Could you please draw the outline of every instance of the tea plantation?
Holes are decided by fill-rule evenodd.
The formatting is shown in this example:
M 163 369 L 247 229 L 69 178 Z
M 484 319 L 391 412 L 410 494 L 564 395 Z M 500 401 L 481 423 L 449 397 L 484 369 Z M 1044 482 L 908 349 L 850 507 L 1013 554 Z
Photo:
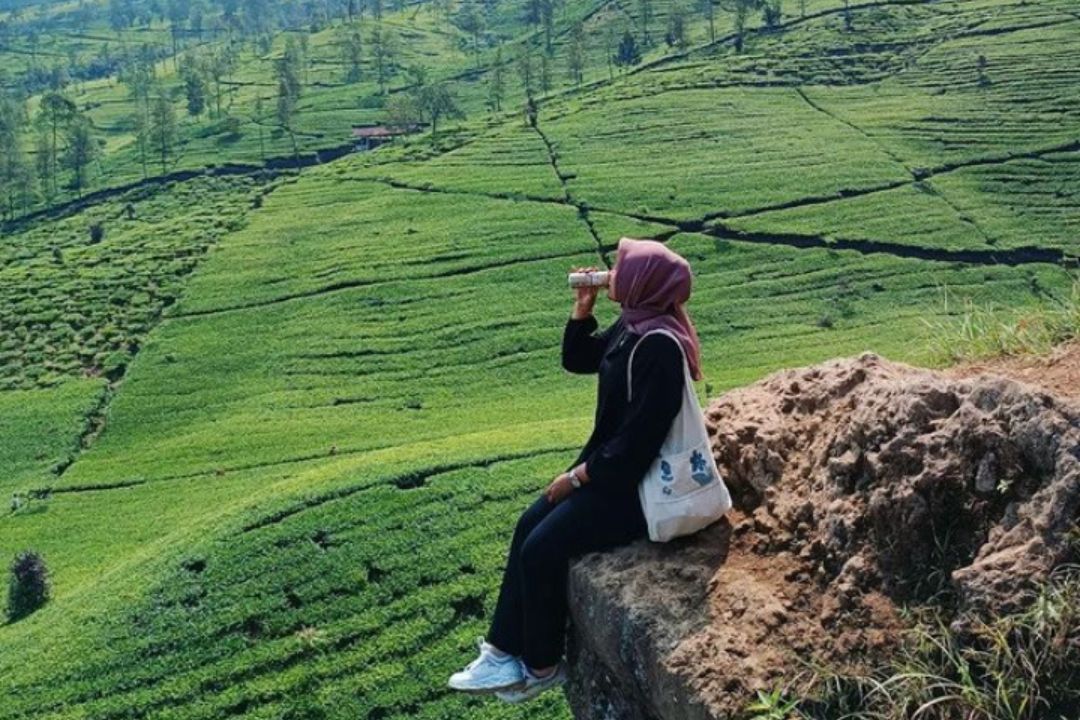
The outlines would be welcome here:
M 99 195 L 5 224 L 0 251 L 0 558 L 34 547 L 49 565 L 52 598 L 31 616 L 0 626 L 0 718 L 569 718 L 557 692 L 522 707 L 451 692 L 445 678 L 475 656 L 475 639 L 486 631 L 516 517 L 576 455 L 592 427 L 596 379 L 563 371 L 558 349 L 572 300 L 564 275 L 571 266 L 610 264 L 619 236 L 660 238 L 694 266 L 692 314 L 703 342 L 702 400 L 781 368 L 870 349 L 903 361 L 931 362 L 932 322 L 956 311 L 956 298 L 1017 308 L 1054 303 L 1072 291 L 1080 247 L 1080 12 L 1073 0 L 967 0 L 791 3 L 771 30 L 751 16 L 741 52 L 733 47 L 733 14 L 717 5 L 715 43 L 701 17 L 693 20 L 685 47 L 655 45 L 632 70 L 608 73 L 601 44 L 607 22 L 639 23 L 639 4 L 572 0 L 554 29 L 553 58 L 570 52 L 572 24 L 582 18 L 593 60 L 583 80 L 544 94 L 535 128 L 515 113 L 482 110 L 493 54 L 449 48 L 426 4 L 385 11 L 410 36 L 405 46 L 448 77 L 470 71 L 459 91 L 468 119 L 440 124 L 439 135 L 352 154 L 294 172 L 262 170 L 258 134 L 247 131 L 231 146 L 183 123 L 184 153 L 168 170 L 216 165 L 219 171 L 143 184 L 129 128 L 110 128 Z M 382 118 L 356 112 L 355 96 L 377 92 L 377 84 L 336 85 L 339 25 L 312 34 L 310 72 L 325 83 L 307 94 L 297 122 L 307 151 L 347 142 L 348 123 Z M 233 103 L 247 108 L 285 39 L 278 33 L 266 53 L 242 55 Z M 129 100 L 109 78 L 84 84 L 96 124 Z M 511 2 L 488 21 L 515 32 L 520 5 Z M 661 34 L 671 3 L 655 1 L 653 24 Z M 601 296 L 596 313 L 603 328 L 618 308 Z M 56 33 L 47 45 L 60 54 L 76 36 Z M 508 105 L 521 106 L 521 89 L 508 79 Z M 285 135 L 269 155 L 292 153 Z

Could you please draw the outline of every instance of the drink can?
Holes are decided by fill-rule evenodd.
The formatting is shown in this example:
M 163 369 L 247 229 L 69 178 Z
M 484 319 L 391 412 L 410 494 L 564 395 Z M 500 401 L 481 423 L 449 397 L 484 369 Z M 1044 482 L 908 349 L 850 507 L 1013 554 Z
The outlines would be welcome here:
M 602 287 L 608 284 L 610 271 L 593 271 L 591 272 L 574 272 L 567 274 L 570 288 L 595 286 Z

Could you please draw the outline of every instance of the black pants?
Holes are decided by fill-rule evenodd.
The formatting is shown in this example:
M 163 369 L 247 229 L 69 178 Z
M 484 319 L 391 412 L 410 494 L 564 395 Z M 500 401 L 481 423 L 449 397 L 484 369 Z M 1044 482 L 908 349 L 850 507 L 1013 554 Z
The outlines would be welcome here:
M 635 487 L 616 493 L 601 491 L 587 484 L 553 506 L 543 494 L 521 515 L 515 530 L 494 616 L 486 640 L 501 650 L 522 657 L 529 667 L 539 668 L 553 666 L 563 654 L 567 612 L 567 579 L 569 558 L 588 552 L 608 549 L 645 536 L 647 528 Z

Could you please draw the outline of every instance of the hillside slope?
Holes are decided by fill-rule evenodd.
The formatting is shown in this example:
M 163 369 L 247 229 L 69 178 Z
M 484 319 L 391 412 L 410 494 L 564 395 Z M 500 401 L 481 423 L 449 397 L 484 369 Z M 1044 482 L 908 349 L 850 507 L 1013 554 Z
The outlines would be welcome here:
M 19 226 L 0 261 L 3 322 L 0 326 L 1 407 L 34 408 L 0 415 L 3 437 L 41 437 L 41 446 L 0 452 L 0 487 L 38 493 L 23 509 L 0 517 L 0 557 L 30 545 L 44 551 L 56 597 L 35 615 L 0 628 L 0 676 L 7 691 L 0 718 L 443 717 L 567 717 L 569 709 L 558 695 L 522 710 L 448 692 L 445 676 L 470 658 L 492 607 L 509 534 L 517 515 L 585 441 L 592 418 L 593 378 L 568 376 L 559 366 L 558 344 L 569 309 L 566 268 L 607 262 L 620 235 L 661 238 L 692 262 L 696 277 L 690 310 L 702 336 L 706 396 L 755 380 L 770 371 L 869 348 L 907 361 L 925 359 L 925 319 L 943 314 L 940 290 L 1018 307 L 1053 300 L 1071 283 L 1062 261 L 1077 255 L 1076 218 L 1080 216 L 1080 70 L 1069 60 L 1080 48 L 1080 21 L 1069 1 L 956 0 L 853 4 L 853 27 L 845 30 L 840 2 L 751 38 L 740 56 L 724 40 L 542 104 L 537 130 L 503 119 L 419 158 L 411 148 L 352 155 L 291 177 L 181 183 Z M 85 227 L 103 219 L 104 241 L 88 243 Z M 990 59 L 981 83 L 974 64 L 979 52 Z M 53 312 L 53 296 L 80 306 Z M 612 321 L 615 307 L 601 306 L 600 323 Z

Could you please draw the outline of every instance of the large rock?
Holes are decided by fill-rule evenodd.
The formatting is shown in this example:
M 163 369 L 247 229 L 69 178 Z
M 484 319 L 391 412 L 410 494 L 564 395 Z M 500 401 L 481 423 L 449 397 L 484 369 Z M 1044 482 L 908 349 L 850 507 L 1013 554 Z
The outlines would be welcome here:
M 1017 382 L 990 375 L 959 379 L 866 355 L 777 373 L 751 386 L 722 395 L 706 411 L 716 457 L 737 504 L 729 517 L 695 536 L 664 545 L 642 541 L 613 552 L 584 556 L 571 567 L 570 701 L 576 717 L 588 719 L 669 720 L 724 718 L 739 712 L 758 690 L 769 690 L 818 664 L 857 670 L 886 656 L 904 627 L 896 607 L 949 597 L 957 609 L 953 626 L 962 636 L 973 618 L 1021 609 L 1053 568 L 1075 558 L 1075 530 L 1080 514 L 1080 407 Z

